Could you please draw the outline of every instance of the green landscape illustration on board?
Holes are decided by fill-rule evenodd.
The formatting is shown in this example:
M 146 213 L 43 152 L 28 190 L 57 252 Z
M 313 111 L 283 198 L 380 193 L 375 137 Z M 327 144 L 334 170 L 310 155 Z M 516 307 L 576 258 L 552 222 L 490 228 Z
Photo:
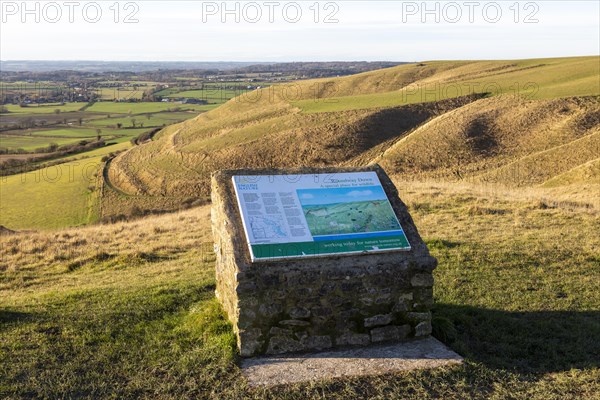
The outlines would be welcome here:
M 372 187 L 321 189 L 298 189 L 297 191 L 305 216 L 310 231 L 313 236 L 334 235 L 357 233 L 382 232 L 401 229 L 400 225 L 388 200 L 381 187 L 371 186 Z

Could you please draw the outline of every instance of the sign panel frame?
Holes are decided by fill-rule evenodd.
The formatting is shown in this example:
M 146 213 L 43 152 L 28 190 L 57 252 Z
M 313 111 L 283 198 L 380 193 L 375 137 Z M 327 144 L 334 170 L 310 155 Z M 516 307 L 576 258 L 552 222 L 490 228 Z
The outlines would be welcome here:
M 232 175 L 235 194 L 252 262 L 276 261 L 309 257 L 322 257 L 412 250 L 410 244 L 376 172 L 367 171 L 290 175 Z

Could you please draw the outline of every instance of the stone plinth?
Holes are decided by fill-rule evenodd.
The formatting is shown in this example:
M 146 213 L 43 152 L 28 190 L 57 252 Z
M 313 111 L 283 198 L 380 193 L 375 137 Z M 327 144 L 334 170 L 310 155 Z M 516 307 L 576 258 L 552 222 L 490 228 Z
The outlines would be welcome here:
M 431 334 L 432 272 L 438 263 L 429 253 L 394 185 L 382 169 L 377 165 L 363 168 L 339 168 L 274 171 L 254 170 L 220 171 L 212 175 L 212 227 L 215 244 L 216 262 L 216 294 L 234 327 L 241 356 L 246 357 L 262 354 L 278 354 L 292 352 L 314 351 L 346 346 L 365 346 L 372 343 L 395 342 L 417 337 L 427 337 Z M 319 173 L 358 172 L 376 171 L 411 246 L 409 251 L 293 259 L 251 263 L 250 256 L 232 182 L 232 175 L 314 174 Z

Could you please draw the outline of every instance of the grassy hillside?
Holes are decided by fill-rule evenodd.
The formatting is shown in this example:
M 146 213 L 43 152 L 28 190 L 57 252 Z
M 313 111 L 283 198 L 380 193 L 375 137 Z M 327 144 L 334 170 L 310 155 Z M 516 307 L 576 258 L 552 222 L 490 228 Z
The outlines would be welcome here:
M 63 159 L 58 166 L 1 178 L 0 224 L 13 229 L 43 229 L 47 231 L 0 232 L 0 398 L 214 398 L 360 399 L 364 398 L 451 399 L 525 398 L 530 399 L 595 399 L 600 391 L 600 236 L 600 117 L 599 56 L 548 60 L 427 62 L 335 79 L 302 82 L 252 91 L 194 119 L 164 128 L 150 142 L 131 148 L 106 164 L 100 161 L 107 152 L 132 147 L 124 136 L 121 143 Z M 85 224 L 106 217 L 195 206 L 208 196 L 209 173 L 221 168 L 347 165 L 363 165 L 377 161 L 390 173 L 433 255 L 440 261 L 435 275 L 434 335 L 465 357 L 465 364 L 456 367 L 253 390 L 247 387 L 238 366 L 233 332 L 214 296 L 214 259 L 208 206 L 130 221 L 57 230 L 61 226 Z M 502 91 L 451 94 L 450 86 L 473 82 L 500 83 Z M 131 112 L 156 113 L 149 118 L 137 116 L 148 124 L 161 124 L 159 110 L 140 108 Z M 536 82 L 525 92 L 511 93 L 510 83 Z M 103 130 L 117 120 L 127 124 L 128 116 L 97 119 Z
M 73 161 L 25 173 L 0 178 L 1 182 L 0 188 L 2 199 L 0 203 L 0 225 L 7 226 L 13 229 L 27 229 L 52 228 L 81 225 L 96 221 L 98 217 L 99 191 L 97 185 L 97 175 L 100 169 L 101 157 L 97 156 L 77 161 Z
M 321 97 L 321 101 L 317 101 L 313 98 L 302 98 L 292 103 L 306 112 L 324 112 L 379 107 L 391 107 L 406 104 L 426 102 L 475 93 L 489 93 L 493 95 L 519 95 L 529 99 L 542 99 L 572 96 L 585 96 L 600 94 L 600 64 L 597 57 L 574 57 L 576 58 L 537 59 L 506 61 L 473 61 L 469 62 L 443 61 L 436 61 L 405 65 L 388 69 L 381 73 L 369 73 L 337 80 L 321 81 L 320 86 L 328 88 Z
M 409 136 L 389 147 L 378 160 L 388 171 L 417 179 L 427 176 L 445 179 L 467 179 L 484 182 L 502 183 L 514 186 L 531 186 L 541 184 L 547 180 L 598 157 L 600 147 L 600 102 L 594 98 L 574 98 L 532 101 L 510 96 L 503 96 L 484 99 L 438 117 L 421 126 Z
M 211 113 L 165 129 L 158 135 L 156 140 L 117 157 L 110 171 L 112 180 L 116 181 L 125 192 L 138 195 L 187 196 L 208 196 L 208 185 L 211 171 L 222 168 L 261 167 L 342 164 L 408 132 L 434 116 L 473 101 L 473 96 L 422 105 L 411 105 L 392 110 L 372 110 L 343 112 L 332 114 L 305 114 L 297 112 L 283 101 L 265 101 L 264 107 L 256 107 L 247 103 L 229 103 Z
M 470 398 L 593 399 L 600 390 L 600 295 L 596 287 L 600 277 L 599 217 L 597 211 L 577 208 L 532 189 L 491 192 L 481 186 L 397 181 L 398 187 L 433 255 L 441 261 L 436 271 L 434 322 L 436 335 L 467 359 L 464 365 L 456 367 L 256 390 L 249 390 L 239 370 L 232 331 L 214 297 L 214 269 L 208 207 L 129 222 L 42 232 L 22 233 L 0 236 L 0 398 L 213 398 L 361 399 L 365 398 L 456 399 Z
M 443 182 L 476 182 L 512 187 L 543 187 L 555 196 L 562 192 L 576 196 L 576 200 L 596 204 L 583 192 L 598 189 L 596 178 L 575 172 L 565 179 L 557 178 L 596 159 L 600 151 L 600 57 L 494 61 L 438 61 L 411 64 L 339 78 L 304 81 L 274 86 L 247 93 L 193 119 L 164 128 L 151 141 L 121 154 L 110 164 L 106 176 L 113 191 L 105 192 L 98 207 L 105 218 L 129 214 L 134 210 L 149 211 L 171 210 L 205 201 L 209 196 L 209 178 L 212 171 L 227 168 L 263 168 L 299 166 L 360 165 L 379 162 L 391 173 L 408 180 L 433 179 Z M 167 117 L 184 117 L 189 114 L 160 112 L 172 106 L 168 103 L 102 103 L 93 104 L 87 111 L 107 112 L 120 111 L 119 115 L 90 121 L 92 136 L 98 126 L 104 135 L 127 133 L 114 141 L 126 141 L 139 131 L 168 122 Z M 6 223 L 21 220 L 21 215 L 39 215 L 21 211 L 30 206 L 18 201 L 2 202 Z M 6 140 L 36 141 L 18 146 L 38 147 L 51 141 L 70 142 L 80 139 L 63 137 L 54 132 L 54 136 L 12 137 Z M 26 218 L 18 227 L 35 227 L 35 218 Z M 47 206 L 36 202 L 30 208 L 42 210 Z M 8 194 L 17 186 L 11 184 L 2 189 Z M 132 129 L 133 120 L 147 127 Z M 117 123 L 128 129 L 112 130 Z M 62 190 L 57 184 L 49 192 Z M 39 227 L 60 226 L 41 223 Z M 128 107 L 133 116 L 125 116 Z M 190 106 L 200 110 L 207 106 Z
M 208 177 L 212 171 L 222 168 L 357 165 L 380 162 L 391 172 L 407 179 L 434 178 L 443 181 L 475 181 L 512 186 L 535 186 L 597 158 L 600 123 L 600 60 L 597 56 L 572 58 L 500 61 L 446 61 L 412 64 L 340 78 L 308 81 L 276 86 L 245 94 L 208 113 L 161 131 L 152 142 L 121 155 L 112 163 L 109 175 L 126 194 L 144 196 L 168 196 L 186 199 L 208 197 Z M 486 89 L 482 90 L 450 90 L 457 87 Z
M 15 229 L 47 229 L 82 225 L 95 222 L 100 218 L 100 204 L 101 184 L 98 175 L 101 171 L 102 158 L 111 152 L 122 151 L 132 146 L 129 142 L 123 142 L 114 145 L 97 149 L 84 153 L 55 160 L 57 165 L 15 175 L 0 177 L 0 225 Z

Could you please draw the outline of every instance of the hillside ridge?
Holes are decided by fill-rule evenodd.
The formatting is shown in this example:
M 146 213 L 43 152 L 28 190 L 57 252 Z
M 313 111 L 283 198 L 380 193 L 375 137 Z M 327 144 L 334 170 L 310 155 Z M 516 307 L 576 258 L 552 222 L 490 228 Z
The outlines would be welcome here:
M 172 207 L 209 197 L 208 180 L 211 172 L 217 169 L 294 167 L 301 166 L 362 165 L 378 161 L 389 173 L 405 179 L 484 180 L 509 185 L 537 185 L 591 160 L 590 149 L 579 148 L 597 143 L 575 140 L 600 130 L 600 80 L 596 86 L 592 81 L 600 75 L 600 57 L 500 61 L 438 61 L 410 64 L 338 78 L 303 81 L 260 89 L 233 99 L 216 109 L 184 122 L 164 128 L 152 141 L 118 155 L 111 164 L 109 174 L 111 181 L 134 201 L 135 196 L 173 198 Z M 558 168 L 553 160 L 535 158 L 554 148 L 568 149 L 574 160 Z M 518 180 L 509 165 L 524 165 L 534 159 L 542 163 Z M 448 88 L 479 81 L 478 89 L 461 96 Z

